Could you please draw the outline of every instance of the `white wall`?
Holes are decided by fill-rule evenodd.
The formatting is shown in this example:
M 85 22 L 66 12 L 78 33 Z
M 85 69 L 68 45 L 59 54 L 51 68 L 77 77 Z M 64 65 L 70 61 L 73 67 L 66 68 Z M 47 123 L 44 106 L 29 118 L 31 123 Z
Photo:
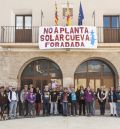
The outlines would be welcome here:
M 15 13 L 21 13 L 21 14 L 29 12 L 27 13 L 30 13 L 31 11 L 33 18 L 33 22 L 32 20 L 33 26 L 40 26 L 40 21 L 41 21 L 40 17 L 41 13 L 40 14 L 41 10 L 42 9 L 44 13 L 43 25 L 47 26 L 54 25 L 54 20 L 55 6 L 55 0 L 0 0 L 0 26 L 13 26 L 15 25 L 15 21 L 14 19 Z M 84 12 L 85 17 L 84 21 L 84 25 L 93 25 L 93 21 L 92 16 L 93 11 L 96 10 L 96 26 L 102 26 L 103 24 L 103 15 L 105 14 L 109 14 L 116 15 L 116 14 L 120 15 L 120 0 L 81 0 Z M 73 11 L 74 15 L 72 21 L 72 25 L 77 25 L 78 20 L 78 16 L 80 0 L 70 0 L 70 4 L 71 2 L 73 5 Z M 65 25 L 65 19 L 63 19 L 62 14 L 62 5 L 68 0 L 57 0 L 58 6 L 59 21 L 59 25 Z

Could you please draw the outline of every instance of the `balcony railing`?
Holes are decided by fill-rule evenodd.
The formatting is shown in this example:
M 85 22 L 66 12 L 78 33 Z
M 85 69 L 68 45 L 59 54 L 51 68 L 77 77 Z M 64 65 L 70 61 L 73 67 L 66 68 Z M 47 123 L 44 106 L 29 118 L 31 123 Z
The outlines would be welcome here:
M 37 26 L 31 27 L 21 28 L 23 27 L 7 26 L 3 26 L 1 27 L 0 36 L 0 42 L 3 43 L 36 43 L 38 42 L 39 32 L 39 27 Z M 109 28 L 97 27 L 97 32 L 98 42 L 101 43 L 120 43 L 120 28 Z

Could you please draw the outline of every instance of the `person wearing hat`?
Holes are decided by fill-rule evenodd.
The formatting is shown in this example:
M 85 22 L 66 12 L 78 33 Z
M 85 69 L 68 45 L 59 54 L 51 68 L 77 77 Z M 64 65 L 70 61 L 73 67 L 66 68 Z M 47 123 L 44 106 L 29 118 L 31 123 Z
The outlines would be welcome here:
M 8 94 L 9 106 L 9 119 L 16 118 L 16 113 L 18 98 L 18 93 L 16 91 L 15 87 L 10 87 L 9 90 Z

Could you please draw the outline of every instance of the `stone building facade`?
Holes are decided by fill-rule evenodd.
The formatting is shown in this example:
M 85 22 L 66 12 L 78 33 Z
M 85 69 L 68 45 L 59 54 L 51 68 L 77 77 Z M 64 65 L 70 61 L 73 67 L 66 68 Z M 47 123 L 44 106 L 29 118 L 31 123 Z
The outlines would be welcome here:
M 97 49 L 91 49 L 93 50 L 85 49 L 74 49 L 66 50 L 68 49 L 52 50 L 39 50 L 37 42 L 34 41 L 32 44 L 31 42 L 25 43 L 20 43 L 22 42 L 17 43 L 12 39 L 14 36 L 7 41 L 3 35 L 4 34 L 2 30 L 0 33 L 1 37 L 0 50 L 0 84 L 5 86 L 12 85 L 22 87 L 23 84 L 21 80 L 24 69 L 32 62 L 42 59 L 48 60 L 53 62 L 58 66 L 62 73 L 61 81 L 61 85 L 65 87 L 71 85 L 75 85 L 77 89 L 79 85 L 94 85 L 93 87 L 99 88 L 100 85 L 107 85 L 107 87 L 113 86 L 117 87 L 120 82 L 119 78 L 120 74 L 120 34 L 116 33 L 118 40 L 112 40 L 104 43 L 103 37 L 103 33 L 99 33 L 102 35 L 98 35 L 99 44 Z M 8 3 L 4 8 L 0 4 L 0 14 L 3 18 L 0 22 L 1 30 L 7 26 L 15 26 L 15 15 L 23 15 L 28 14 L 32 15 L 32 26 L 40 26 L 40 11 L 42 8 L 44 15 L 43 26 L 47 26 L 54 25 L 54 2 L 49 2 L 51 6 L 50 11 L 49 9 L 50 17 L 47 16 L 48 10 L 48 5 L 45 3 L 48 3 L 48 0 L 42 1 L 37 1 L 35 2 L 32 0 L 28 2 L 24 0 L 24 4 L 22 7 L 22 1 L 16 3 L 16 0 L 12 0 L 9 4 L 8 0 L 4 0 L 3 4 Z M 110 4 L 108 8 L 105 4 L 103 6 L 103 1 L 95 2 L 95 0 L 87 1 L 81 0 L 82 4 L 84 8 L 85 15 L 85 19 L 83 25 L 93 25 L 92 13 L 94 9 L 93 8 L 93 4 L 95 4 L 96 16 L 96 27 L 102 26 L 102 32 L 104 28 L 103 17 L 105 16 L 116 17 L 117 15 L 118 19 L 114 22 L 118 21 L 116 28 L 119 28 L 120 22 L 120 9 L 117 3 L 119 3 L 119 0 L 115 3 L 112 1 L 105 0 L 104 2 L 109 2 Z M 88 74 L 84 76 L 82 72 L 78 72 L 78 80 L 75 80 L 75 73 L 82 63 L 86 62 L 88 61 L 97 61 L 102 62 L 100 66 L 105 64 L 110 68 L 111 72 L 110 78 L 108 77 L 109 71 L 105 76 L 109 78 L 107 83 L 105 80 L 104 82 L 104 72 L 98 72 L 98 78 L 96 72 L 96 75 L 94 70 L 92 74 Z M 73 7 L 73 14 L 72 25 L 77 25 L 78 14 L 79 8 L 79 1 L 75 2 L 74 0 L 69 1 Z M 65 20 L 62 15 L 62 4 L 65 4 L 64 0 L 60 0 L 58 3 L 59 14 L 61 19 L 59 25 L 65 25 Z M 9 30 L 4 31 L 12 35 L 15 34 Z M 110 8 L 113 7 L 113 2 L 114 4 L 114 10 Z M 1 12 L 5 11 L 4 16 Z M 96 68 L 97 70 L 97 65 L 92 69 Z M 86 76 L 89 78 L 84 80 Z M 34 40 L 34 34 L 32 39 Z M 79 82 L 79 78 L 82 80 Z M 111 84 L 111 79 L 113 80 Z M 100 32 L 98 29 L 98 33 Z M 50 81 L 50 77 L 48 80 Z M 88 10 L 85 9 L 88 8 Z M 95 64 L 92 65 L 95 66 Z M 38 5 L 39 2 L 39 7 Z M 39 76 L 38 79 L 39 81 Z

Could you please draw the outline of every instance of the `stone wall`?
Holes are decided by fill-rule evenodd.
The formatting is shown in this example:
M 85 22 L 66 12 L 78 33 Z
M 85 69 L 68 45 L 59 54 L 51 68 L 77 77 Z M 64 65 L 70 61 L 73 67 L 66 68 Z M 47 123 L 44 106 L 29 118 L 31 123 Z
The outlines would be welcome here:
M 44 57 L 50 59 L 59 65 L 63 74 L 63 86 L 67 86 L 69 83 L 73 83 L 74 85 L 74 73 L 77 67 L 83 62 L 89 59 L 95 58 L 96 59 L 101 59 L 103 60 L 111 66 L 116 73 L 117 74 L 119 74 L 120 73 L 120 52 L 114 52 L 110 51 L 106 52 L 97 52 L 73 51 L 63 51 L 55 52 L 57 51 L 52 52 L 30 51 L 1 51 L 0 54 L 0 83 L 6 85 L 10 84 L 13 85 L 17 86 L 19 82 L 21 74 L 26 65 L 30 63 L 32 61 L 38 58 Z M 118 80 L 116 81 L 118 81 L 117 83 L 120 81 Z M 118 76 L 119 77 L 120 75 L 118 75 Z

